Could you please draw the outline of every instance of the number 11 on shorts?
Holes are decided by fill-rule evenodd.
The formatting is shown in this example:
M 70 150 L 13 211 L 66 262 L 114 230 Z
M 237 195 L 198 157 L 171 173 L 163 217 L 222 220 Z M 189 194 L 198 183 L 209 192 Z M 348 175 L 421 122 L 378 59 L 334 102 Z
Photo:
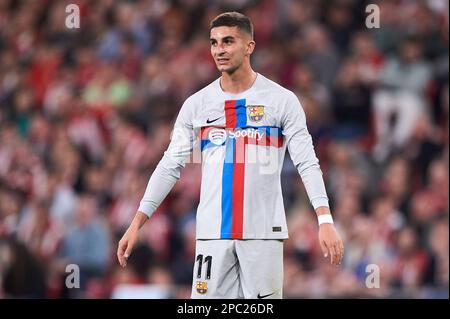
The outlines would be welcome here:
M 196 259 L 196 262 L 198 262 L 197 277 L 197 278 L 201 278 L 203 263 L 205 263 L 207 264 L 206 275 L 206 279 L 210 279 L 211 275 L 212 260 L 212 256 L 206 256 L 203 261 L 203 254 L 199 254 Z

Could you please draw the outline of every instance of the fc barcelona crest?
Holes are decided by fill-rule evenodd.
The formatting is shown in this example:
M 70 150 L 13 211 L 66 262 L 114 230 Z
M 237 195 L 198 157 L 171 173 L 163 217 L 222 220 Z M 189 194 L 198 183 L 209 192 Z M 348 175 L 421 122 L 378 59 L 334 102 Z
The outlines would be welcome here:
M 248 105 L 247 107 L 249 111 L 248 112 L 248 116 L 250 121 L 257 122 L 261 121 L 263 119 L 264 115 L 264 106 L 262 105 Z
M 207 282 L 201 281 L 197 281 L 196 284 L 196 289 L 199 294 L 204 294 L 206 293 L 208 289 L 207 284 Z

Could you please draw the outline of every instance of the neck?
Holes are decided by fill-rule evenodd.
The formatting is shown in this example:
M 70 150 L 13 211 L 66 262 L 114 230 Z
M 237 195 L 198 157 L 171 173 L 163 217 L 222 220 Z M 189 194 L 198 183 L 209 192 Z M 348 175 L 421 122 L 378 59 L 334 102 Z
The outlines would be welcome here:
M 222 75 L 220 81 L 220 86 L 224 92 L 236 94 L 245 91 L 250 88 L 253 84 L 255 80 L 257 75 L 252 69 L 249 64 L 248 66 L 239 68 L 233 73 L 222 72 Z

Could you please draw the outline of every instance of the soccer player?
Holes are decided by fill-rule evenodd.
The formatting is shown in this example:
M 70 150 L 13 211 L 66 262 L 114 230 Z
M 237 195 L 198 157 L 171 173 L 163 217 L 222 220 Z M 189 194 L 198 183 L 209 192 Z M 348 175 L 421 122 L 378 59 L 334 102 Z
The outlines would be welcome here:
M 288 238 L 288 233 L 280 182 L 280 175 L 287 148 L 304 184 L 311 203 L 318 217 L 320 245 L 326 259 L 329 255 L 331 265 L 340 265 L 344 250 L 343 243 L 334 226 L 321 171 L 306 124 L 305 113 L 295 94 L 252 70 L 250 57 L 255 47 L 252 22 L 245 15 L 235 12 L 227 12 L 216 17 L 210 24 L 210 40 L 211 54 L 222 76 L 188 98 L 182 106 L 176 120 L 170 145 L 150 178 L 136 215 L 118 245 L 117 256 L 121 266 L 125 267 L 138 237 L 139 230 L 160 204 L 180 177 L 180 171 L 197 146 L 201 150 L 202 173 L 200 202 L 197 210 L 196 231 L 196 256 L 193 274 L 192 298 L 282 298 L 283 272 L 283 241 Z

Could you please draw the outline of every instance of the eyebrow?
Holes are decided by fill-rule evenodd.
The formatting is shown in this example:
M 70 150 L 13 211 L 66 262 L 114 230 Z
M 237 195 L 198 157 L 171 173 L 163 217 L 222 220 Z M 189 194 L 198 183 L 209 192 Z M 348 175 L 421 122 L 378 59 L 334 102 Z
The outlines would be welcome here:
M 222 38 L 222 42 L 223 41 L 232 39 L 233 41 L 236 37 L 234 36 L 226 36 Z M 217 39 L 212 37 L 210 38 L 210 42 L 215 41 L 217 41 Z

